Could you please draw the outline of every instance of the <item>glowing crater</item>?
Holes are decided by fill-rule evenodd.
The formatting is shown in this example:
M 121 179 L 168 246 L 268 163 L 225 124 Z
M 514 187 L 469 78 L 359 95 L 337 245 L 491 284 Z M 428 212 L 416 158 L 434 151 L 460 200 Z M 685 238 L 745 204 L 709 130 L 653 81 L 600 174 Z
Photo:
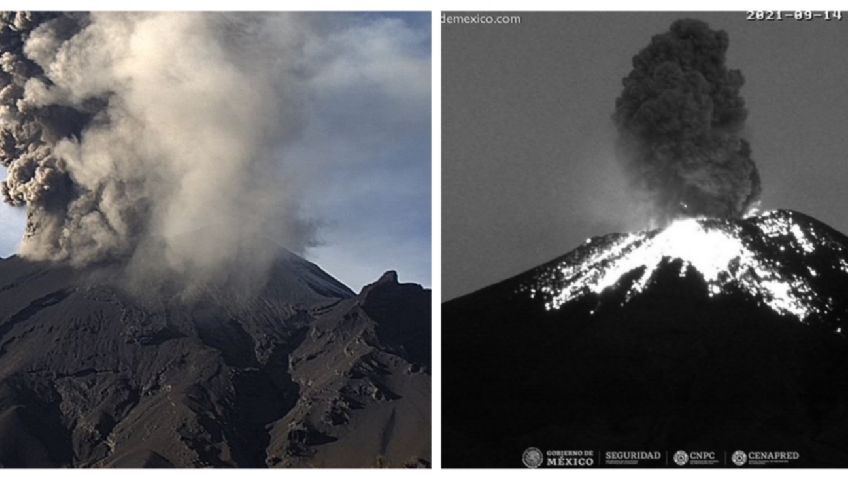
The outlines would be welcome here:
M 640 232 L 621 236 L 602 246 L 593 246 L 591 239 L 583 247 L 590 251 L 575 263 L 564 262 L 550 268 L 529 285 L 521 288 L 533 297 L 544 299 L 546 309 L 558 309 L 571 300 L 591 293 L 598 294 L 615 285 L 626 273 L 642 268 L 642 273 L 628 287 L 623 304 L 630 300 L 650 283 L 662 261 L 678 259 L 684 263 L 679 275 L 684 276 L 692 268 L 703 276 L 710 297 L 724 293 L 726 285 L 732 282 L 740 289 L 757 298 L 777 312 L 786 315 L 793 315 L 802 320 L 818 310 L 809 280 L 816 272 L 808 267 L 808 273 L 802 276 L 787 272 L 778 259 L 764 257 L 744 241 L 741 222 L 682 218 L 658 233 Z M 812 253 L 819 241 L 813 230 L 806 230 L 786 216 L 777 216 L 766 213 L 754 223 L 765 240 L 781 240 L 776 248 L 782 253 Z M 848 270 L 848 263 L 840 265 Z

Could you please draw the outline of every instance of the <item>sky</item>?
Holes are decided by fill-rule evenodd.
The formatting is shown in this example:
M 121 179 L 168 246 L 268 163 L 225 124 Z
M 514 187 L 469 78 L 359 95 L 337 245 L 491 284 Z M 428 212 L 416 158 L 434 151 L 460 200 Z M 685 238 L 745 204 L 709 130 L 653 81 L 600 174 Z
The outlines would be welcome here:
M 14 254 L 23 232 L 25 226 L 26 216 L 25 211 L 21 208 L 14 208 L 4 203 L 0 203 L 0 257 L 5 257 Z M 0 176 L 5 180 L 6 172 L 6 168 L 0 168 Z
M 369 14 L 357 15 L 368 20 L 382 19 L 384 32 L 375 32 L 371 44 L 352 41 L 341 45 L 340 68 L 330 67 L 319 81 L 327 84 L 311 98 L 313 115 L 305 130 L 287 153 L 288 160 L 311 164 L 313 187 L 306 190 L 303 199 L 305 216 L 318 218 L 320 245 L 306 251 L 306 257 L 355 290 L 376 280 L 387 270 L 397 270 L 401 282 L 414 282 L 429 287 L 431 282 L 431 123 L 430 14 L 407 13 L 387 15 Z
M 748 22 L 743 12 L 728 13 L 668 12 L 586 13 L 558 12 L 535 14 L 523 13 L 519 25 L 442 25 L 442 299 L 449 300 L 510 277 L 565 254 L 591 236 L 645 228 L 633 217 L 632 201 L 614 155 L 615 134 L 611 118 L 615 100 L 621 92 L 621 79 L 630 72 L 632 56 L 649 43 L 651 36 L 667 31 L 674 19 L 689 17 L 707 21 L 713 29 L 724 29 L 729 35 L 728 67 L 741 70 L 747 81 L 741 91 L 749 110 L 745 134 L 762 179 L 762 209 L 790 208 L 810 215 L 843 232 L 848 232 L 848 186 L 848 134 L 848 58 L 838 52 L 848 43 L 848 30 L 843 22 Z
M 303 254 L 355 291 L 376 280 L 387 270 L 396 270 L 401 281 L 430 286 L 431 214 L 431 80 L 430 13 L 367 13 L 362 14 L 324 14 L 325 31 L 331 33 L 327 40 L 315 42 L 308 57 L 314 59 L 312 83 L 300 101 L 303 108 L 303 124 L 297 135 L 272 152 L 286 175 L 296 170 L 300 190 L 298 194 L 302 215 L 317 226 L 317 242 Z M 24 229 L 25 211 L 0 203 L 0 257 L 15 253 Z

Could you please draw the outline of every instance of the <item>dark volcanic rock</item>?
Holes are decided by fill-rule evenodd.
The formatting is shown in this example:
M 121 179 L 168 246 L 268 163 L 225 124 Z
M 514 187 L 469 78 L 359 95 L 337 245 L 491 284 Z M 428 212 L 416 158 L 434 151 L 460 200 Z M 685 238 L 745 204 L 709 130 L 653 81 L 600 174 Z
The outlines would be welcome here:
M 271 454 L 292 457 L 290 463 L 283 461 L 280 465 L 354 466 L 366 456 L 374 459 L 364 465 L 385 466 L 429 466 L 430 430 L 430 293 L 416 284 L 399 284 L 395 272 L 388 272 L 376 283 L 366 286 L 356 298 L 341 302 L 333 308 L 315 310 L 315 322 L 302 343 L 290 356 L 290 367 L 293 378 L 301 388 L 300 396 L 292 411 L 272 428 Z M 408 449 L 428 449 L 427 453 L 412 454 Z
M 430 292 L 418 286 L 382 279 L 357 295 L 310 262 L 288 253 L 277 263 L 263 292 L 249 300 L 231 296 L 227 289 L 207 289 L 190 302 L 160 293 L 140 299 L 110 284 L 113 269 L 77 270 L 13 257 L 0 262 L 0 464 L 5 467 L 134 467 L 397 466 L 427 464 L 430 458 Z
M 848 343 L 845 332 L 848 291 L 848 238 L 828 227 L 799 213 L 781 211 L 740 221 L 700 220 L 700 233 L 712 231 L 730 234 L 741 247 L 712 281 L 689 257 L 662 255 L 654 267 L 642 264 L 652 242 L 662 241 L 661 231 L 594 238 L 569 254 L 526 273 L 443 305 L 443 464 L 448 467 L 520 467 L 522 451 L 531 446 L 543 449 L 655 450 L 699 449 L 721 451 L 748 450 L 790 450 L 800 452 L 799 466 L 848 466 Z M 596 287 L 597 271 L 616 270 L 619 277 L 604 288 Z M 706 246 L 693 237 L 692 247 Z

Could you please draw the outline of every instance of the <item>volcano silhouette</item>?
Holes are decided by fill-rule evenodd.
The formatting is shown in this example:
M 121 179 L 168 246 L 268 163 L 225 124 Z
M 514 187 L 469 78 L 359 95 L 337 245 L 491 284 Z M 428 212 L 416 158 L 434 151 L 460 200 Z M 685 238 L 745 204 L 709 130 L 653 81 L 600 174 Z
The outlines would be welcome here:
M 224 287 L 205 289 L 191 303 L 159 292 L 140 298 L 111 284 L 109 267 L 77 269 L 13 257 L 0 261 L 0 463 L 4 467 L 166 467 L 429 466 L 430 454 L 430 291 L 414 284 L 400 284 L 392 271 L 356 294 L 315 265 L 287 252 L 274 265 L 263 291 L 249 299 L 241 299 Z
M 793 211 L 775 211 L 742 220 L 685 219 L 660 230 L 595 237 L 568 254 L 518 276 L 443 304 L 443 464 L 448 467 L 522 467 L 521 455 L 527 448 L 639 451 L 713 450 L 721 457 L 734 451 L 795 451 L 799 457 L 788 465 L 812 467 L 845 467 L 848 460 L 848 237 L 812 218 Z

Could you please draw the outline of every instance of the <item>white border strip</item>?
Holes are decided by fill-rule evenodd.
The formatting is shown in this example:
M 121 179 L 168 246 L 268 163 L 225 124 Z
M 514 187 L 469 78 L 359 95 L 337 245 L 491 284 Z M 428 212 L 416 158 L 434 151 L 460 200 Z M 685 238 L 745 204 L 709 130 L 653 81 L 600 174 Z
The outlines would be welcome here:
M 750 1 L 715 0 L 708 2 L 673 2 L 666 0 L 648 0 L 637 2 L 625 2 L 621 0 L 595 0 L 591 2 L 542 0 L 406 0 L 402 2 L 397 0 L 290 0 L 286 2 L 276 2 L 269 0 L 209 0 L 205 2 L 186 0 L 149 0 L 145 1 L 117 0 L 73 0 L 64 2 L 56 0 L 1 0 L 0 9 L 11 10 L 25 9 L 36 10 L 191 10 L 218 11 L 226 10 L 247 11 L 436 11 L 594 11 L 604 10 L 609 11 L 736 11 L 757 9 L 764 10 L 836 10 L 848 8 L 845 3 L 832 0 L 815 0 L 804 2 L 783 0 L 769 1 L 758 0 Z

